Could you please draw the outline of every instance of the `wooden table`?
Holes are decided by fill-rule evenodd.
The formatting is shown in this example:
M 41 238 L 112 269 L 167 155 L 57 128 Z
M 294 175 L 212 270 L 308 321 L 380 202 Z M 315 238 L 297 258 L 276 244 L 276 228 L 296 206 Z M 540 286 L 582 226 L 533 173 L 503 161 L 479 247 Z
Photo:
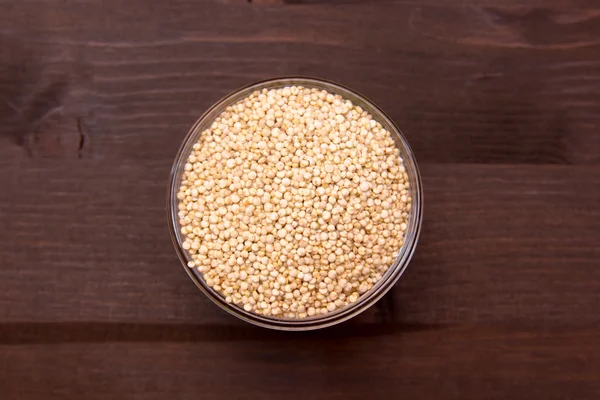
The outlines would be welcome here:
M 264 0 L 0 0 L 0 394 L 1 399 L 340 399 L 359 398 L 422 399 L 599 399 L 600 390 L 600 4 L 593 0 L 393 0 L 299 1 Z M 282 75 L 308 75 L 334 80 L 360 91 L 385 109 L 403 130 L 418 157 L 425 186 L 425 223 L 415 258 L 398 284 L 377 306 L 339 327 L 311 333 L 281 333 L 248 326 L 223 312 L 200 293 L 181 268 L 169 237 L 165 208 L 168 177 L 173 158 L 189 127 L 204 110 L 227 93 L 250 82 Z

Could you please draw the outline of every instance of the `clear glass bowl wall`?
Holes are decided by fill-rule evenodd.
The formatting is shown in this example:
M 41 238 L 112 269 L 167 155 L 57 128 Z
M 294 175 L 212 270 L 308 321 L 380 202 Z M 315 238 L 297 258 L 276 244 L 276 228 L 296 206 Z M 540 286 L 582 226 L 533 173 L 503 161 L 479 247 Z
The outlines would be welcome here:
M 168 214 L 171 236 L 179 258 L 185 270 L 201 291 L 224 310 L 245 321 L 263 327 L 282 330 L 309 330 L 327 327 L 347 320 L 362 312 L 379 300 L 398 280 L 406 268 L 415 250 L 422 224 L 423 200 L 421 179 L 414 155 L 406 140 L 392 121 L 374 104 L 363 96 L 336 83 L 310 78 L 279 78 L 253 84 L 235 91 L 218 102 L 202 115 L 189 132 L 179 150 L 172 168 L 168 196 Z M 265 89 L 275 89 L 288 86 L 299 86 L 322 89 L 334 94 L 338 94 L 358 105 L 368 112 L 390 132 L 402 156 L 410 184 L 409 191 L 412 201 L 408 224 L 404 242 L 398 256 L 379 282 L 369 291 L 361 296 L 355 303 L 325 315 L 310 317 L 302 319 L 288 319 L 262 316 L 247 311 L 232 303 L 227 303 L 222 295 L 211 288 L 205 283 L 201 273 L 194 268 L 189 268 L 186 263 L 191 260 L 189 253 L 181 247 L 183 241 L 178 215 L 178 203 L 177 194 L 181 181 L 184 166 L 194 144 L 198 141 L 200 136 L 227 107 L 250 95 L 254 91 Z

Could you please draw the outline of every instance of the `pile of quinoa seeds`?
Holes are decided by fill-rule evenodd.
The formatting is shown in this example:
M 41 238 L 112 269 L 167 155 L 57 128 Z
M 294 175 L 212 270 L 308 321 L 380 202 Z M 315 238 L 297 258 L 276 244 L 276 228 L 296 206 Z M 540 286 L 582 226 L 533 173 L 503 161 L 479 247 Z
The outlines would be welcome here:
M 279 318 L 299 319 L 327 314 L 354 303 L 377 283 L 392 264 L 404 242 L 411 203 L 408 179 L 401 157 L 389 132 L 368 113 L 348 100 L 323 90 L 292 86 L 278 89 L 257 91 L 226 109 L 201 136 L 187 159 L 177 197 L 183 249 L 189 253 L 189 267 L 199 271 L 207 284 L 231 302 L 252 313 Z

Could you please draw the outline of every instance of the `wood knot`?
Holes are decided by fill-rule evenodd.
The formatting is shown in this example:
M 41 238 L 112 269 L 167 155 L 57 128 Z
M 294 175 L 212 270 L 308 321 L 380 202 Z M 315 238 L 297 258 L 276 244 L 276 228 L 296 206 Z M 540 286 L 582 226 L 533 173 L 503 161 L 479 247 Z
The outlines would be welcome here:
M 62 108 L 57 108 L 52 110 L 41 118 L 35 129 L 25 136 L 24 144 L 33 158 L 60 158 L 71 159 L 82 158 L 84 151 L 89 146 L 89 139 L 80 118 L 63 114 Z

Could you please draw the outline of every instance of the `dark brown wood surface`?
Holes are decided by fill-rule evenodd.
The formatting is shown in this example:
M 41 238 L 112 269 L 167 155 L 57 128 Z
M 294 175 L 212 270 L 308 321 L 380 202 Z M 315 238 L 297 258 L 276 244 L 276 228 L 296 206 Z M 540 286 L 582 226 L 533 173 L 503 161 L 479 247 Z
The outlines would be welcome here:
M 297 0 L 0 0 L 0 398 L 5 399 L 296 399 L 403 398 L 412 399 L 600 399 L 600 3 L 594 0 L 372 0 L 321 1 Z M 281 333 L 249 326 L 227 315 L 203 296 L 183 272 L 171 243 L 166 220 L 166 192 L 171 163 L 188 129 L 205 109 L 232 90 L 251 82 L 283 75 L 308 75 L 333 80 L 355 89 L 379 104 L 399 124 L 415 151 L 423 175 L 425 202 L 424 230 L 412 264 L 393 290 L 376 306 L 341 326 L 310 333 Z

